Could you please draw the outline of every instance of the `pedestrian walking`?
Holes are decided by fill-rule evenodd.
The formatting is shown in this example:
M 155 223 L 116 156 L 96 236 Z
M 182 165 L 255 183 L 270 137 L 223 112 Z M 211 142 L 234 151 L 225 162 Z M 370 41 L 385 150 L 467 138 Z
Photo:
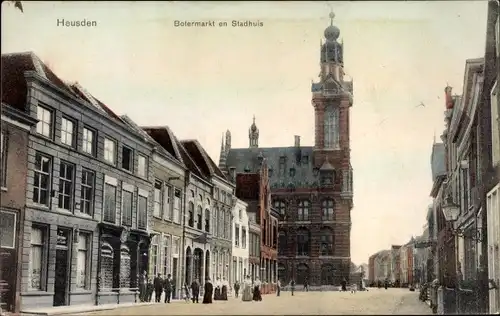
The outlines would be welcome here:
M 192 301 L 194 303 L 199 303 L 199 299 L 200 285 L 197 279 L 196 279 L 191 283 Z
M 347 281 L 344 277 L 343 280 L 341 282 L 341 291 L 343 291 L 343 292 L 347 291 Z
M 277 291 L 277 296 L 280 296 L 281 287 L 281 283 L 279 279 L 278 278 L 276 287 Z
M 150 278 L 148 278 L 147 285 L 147 302 L 151 302 L 152 298 L 152 297 L 154 290 L 153 280 Z
M 295 286 L 295 281 L 292 279 L 290 283 L 291 289 L 291 295 L 294 296 Z
M 233 287 L 234 287 L 235 294 L 235 298 L 238 298 L 239 293 L 240 285 L 238 281 L 236 281 Z
M 184 299 L 187 304 L 191 299 L 191 292 L 189 287 L 187 283 L 185 281 L 183 286 L 184 294 Z
M 139 277 L 139 295 L 140 301 L 145 302 L 147 297 L 146 293 L 147 283 L 147 273 L 148 272 L 144 271 L 143 272 Z
M 172 275 L 168 274 L 166 279 L 164 280 L 163 287 L 165 294 L 164 304 L 165 303 L 170 303 L 171 299 L 172 291 L 172 283 L 171 276 Z
M 243 284 L 243 288 L 242 301 L 246 302 L 251 301 L 252 301 L 252 282 L 250 276 L 248 276 L 250 275 L 246 276 L 246 279 Z
M 222 283 L 220 284 L 222 285 L 221 292 L 221 300 L 228 300 L 228 295 L 227 297 L 229 285 L 228 281 L 227 281 L 224 276 Z
M 308 292 L 309 288 L 308 285 L 308 281 L 306 278 L 304 282 L 304 286 L 303 290 L 307 292 Z
M 154 279 L 153 283 L 154 287 L 155 297 L 155 302 L 158 303 L 161 301 L 161 296 L 163 289 L 163 280 L 160 273 Z
M 253 294 L 253 300 L 256 301 L 262 301 L 261 288 L 261 283 L 259 279 L 260 278 L 256 278 L 254 285 Z

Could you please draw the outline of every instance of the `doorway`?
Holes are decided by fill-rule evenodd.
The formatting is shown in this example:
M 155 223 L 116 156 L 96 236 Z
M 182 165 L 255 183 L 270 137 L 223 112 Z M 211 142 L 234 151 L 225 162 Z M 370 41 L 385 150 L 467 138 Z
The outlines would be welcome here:
M 70 231 L 65 229 L 60 228 L 57 232 L 56 259 L 55 273 L 54 294 L 53 306 L 62 306 L 69 305 L 68 298 L 68 286 L 69 272 L 68 265 L 69 257 L 68 252 L 69 254 Z
M 13 212 L 1 210 L 0 215 L 0 307 L 5 310 L 12 312 L 15 310 L 15 297 L 17 278 L 17 246 L 16 242 L 17 238 L 17 214 Z

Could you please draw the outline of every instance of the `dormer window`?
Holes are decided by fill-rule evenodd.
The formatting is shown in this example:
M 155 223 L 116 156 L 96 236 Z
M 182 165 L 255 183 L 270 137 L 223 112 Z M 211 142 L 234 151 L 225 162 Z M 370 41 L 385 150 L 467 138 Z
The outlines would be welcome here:
M 314 168 L 313 170 L 313 174 L 316 178 L 317 177 L 319 173 L 319 169 L 318 168 Z
M 291 167 L 293 168 L 290 168 L 289 173 L 290 177 L 294 177 L 296 172 L 295 168 Z
M 309 156 L 305 155 L 302 157 L 302 164 L 306 165 L 309 164 Z
M 334 173 L 329 171 L 330 172 L 322 172 L 320 180 L 322 186 L 323 185 L 333 185 L 334 177 Z
M 274 169 L 270 168 L 268 170 L 268 177 L 272 177 L 273 175 L 273 170 Z

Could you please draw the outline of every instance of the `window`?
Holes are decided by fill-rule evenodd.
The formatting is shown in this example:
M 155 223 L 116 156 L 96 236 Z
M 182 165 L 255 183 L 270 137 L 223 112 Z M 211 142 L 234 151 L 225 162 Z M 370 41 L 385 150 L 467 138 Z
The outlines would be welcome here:
M 113 185 L 109 183 L 105 183 L 104 194 L 104 204 L 103 221 L 107 222 L 112 223 L 114 224 L 116 220 L 116 186 Z
M 305 264 L 298 264 L 297 267 L 297 278 L 296 283 L 299 284 L 304 284 L 309 278 L 309 267 Z
M 37 133 L 49 138 L 53 137 L 52 136 L 53 120 L 52 115 L 52 111 L 49 110 L 41 106 L 37 106 L 37 119 L 39 120 L 36 126 L 36 129 Z
M 173 218 L 173 221 L 176 223 L 180 224 L 180 218 L 181 200 L 181 192 L 179 189 L 175 189 L 174 196 Z
M 238 218 L 241 220 L 243 216 L 242 215 L 242 211 L 240 208 L 238 211 Z
M 324 148 L 337 149 L 339 146 L 339 111 L 338 107 L 328 106 L 325 112 L 324 133 Z
M 159 272 L 158 265 L 159 245 L 158 240 L 158 236 L 154 236 L 151 241 L 151 248 L 150 246 L 151 252 L 151 271 L 153 276 L 156 276 Z
M 201 194 L 198 196 L 198 199 L 201 201 L 203 201 L 203 198 Z
M 268 177 L 272 177 L 273 175 L 273 169 L 270 167 L 268 170 Z
M 83 169 L 82 173 L 81 192 L 81 198 L 80 203 L 81 201 L 80 212 L 88 215 L 92 215 L 93 206 L 94 188 L 94 173 L 91 171 Z
M 89 241 L 90 239 L 88 234 L 80 233 L 78 236 L 77 255 L 76 284 L 77 288 L 86 289 L 88 282 L 88 272 L 87 267 L 90 266 L 88 261 L 89 257 L 88 248 L 89 250 Z
M 115 141 L 111 140 L 112 139 L 105 138 L 104 143 L 104 160 L 112 164 L 115 164 L 116 158 L 116 145 Z
M 121 165 L 122 169 L 129 171 L 133 171 L 133 150 L 125 146 L 122 146 L 122 161 Z
M 50 196 L 49 191 L 50 191 L 51 173 L 51 158 L 42 155 L 36 152 L 35 160 L 34 173 L 33 196 L 33 202 L 38 204 L 49 205 Z
M 1 133 L 0 146 L 0 164 L 1 162 L 0 169 L 0 186 L 4 187 L 5 185 L 6 187 L 6 181 L 7 161 L 7 143 L 8 145 L 7 139 L 7 135 L 2 129 Z
M 206 209 L 205 212 L 205 232 L 210 232 L 210 213 L 209 209 Z
M 302 228 L 297 231 L 297 255 L 300 256 L 307 256 L 309 255 L 310 241 L 310 235 L 308 230 L 304 228 Z
M 217 200 L 218 200 L 219 191 L 218 188 L 214 188 L 214 189 L 213 193 L 214 191 L 213 198 Z
M 122 245 L 120 251 L 120 273 L 119 277 L 120 283 L 120 288 L 130 288 L 131 282 L 130 283 L 131 277 L 130 279 L 131 271 L 131 260 L 130 251 L 128 247 L 124 245 Z
M 74 165 L 70 164 L 66 162 L 61 162 L 60 165 L 59 191 L 58 196 L 58 208 L 68 210 L 72 210 L 73 193 L 74 171 Z
M 147 174 L 147 158 L 143 155 L 138 155 L 138 167 L 137 172 L 138 176 L 145 178 L 146 178 Z
M 219 237 L 223 237 L 224 225 L 224 214 L 223 210 L 218 209 L 218 235 Z
M 195 194 L 193 190 L 190 190 L 190 194 L 191 198 L 194 198 L 195 196 Z
M 333 233 L 331 229 L 327 228 L 323 228 L 321 231 L 320 240 L 320 255 L 323 256 L 332 256 L 333 254 Z
M 275 200 L 273 204 L 274 204 L 274 206 L 282 216 L 284 216 L 286 211 L 286 206 L 284 201 L 280 200 Z
M 323 264 L 321 267 L 321 281 L 322 285 L 334 285 L 334 269 L 332 265 L 328 264 Z
M 322 220 L 325 221 L 333 221 L 334 219 L 334 201 L 330 199 L 329 199 L 322 201 Z
M 276 249 L 277 248 L 278 238 L 278 231 L 276 222 L 274 220 L 273 225 L 273 235 L 272 242 L 273 240 L 272 247 Z
M 193 202 L 189 202 L 188 215 L 188 226 L 190 227 L 194 227 L 194 204 Z
M 127 226 L 132 226 L 132 214 L 133 196 L 133 192 L 125 190 L 123 190 L 122 193 L 122 225 Z
M 15 248 L 16 234 L 16 213 L 2 210 L 0 213 L 0 247 L 4 248 L 13 249 Z
M 29 283 L 28 285 L 30 290 L 38 290 L 40 291 L 45 290 L 46 272 L 45 263 L 46 265 L 46 250 L 44 246 L 47 241 L 46 229 L 38 226 L 33 226 L 31 232 L 31 242 L 29 264 Z
M 203 221 L 202 219 L 203 211 L 201 206 L 198 206 L 197 211 L 197 229 L 202 230 L 203 228 Z
M 261 234 L 262 239 L 262 243 L 263 245 L 267 245 L 268 244 L 267 241 L 268 228 L 266 219 L 264 219 L 263 222 L 263 228 Z
M 158 217 L 156 218 L 161 218 L 161 212 L 163 208 L 163 195 L 162 197 L 163 191 L 163 185 L 161 181 L 157 180 L 155 180 L 154 191 L 154 203 L 153 216 Z
M 164 236 L 163 239 L 163 264 L 162 262 L 163 269 L 162 273 L 165 278 L 169 273 L 171 271 L 169 270 L 170 266 L 169 264 L 170 260 L 170 245 L 171 241 L 170 236 Z
M 287 252 L 287 239 L 286 232 L 280 230 L 278 234 L 278 245 L 279 249 L 278 250 L 280 256 L 285 256 Z
M 310 202 L 306 200 L 302 201 L 300 201 L 298 207 L 298 221 L 308 221 L 309 219 L 309 210 Z
M 462 193 L 462 202 L 463 208 L 465 212 L 468 212 L 469 208 L 469 202 L 470 204 L 469 197 L 469 169 L 467 168 L 465 169 L 461 169 L 461 173 L 462 187 L 461 189 Z
M 322 173 L 321 171 L 320 183 L 323 185 L 333 185 L 334 183 L 334 172 L 328 171 L 323 171 Z
M 96 149 L 95 142 L 95 132 L 92 130 L 88 128 L 84 127 L 83 130 L 82 151 L 93 156 L 95 156 L 95 147 Z
M 309 164 L 309 156 L 306 155 L 302 157 L 302 164 L 306 165 Z
M 289 171 L 289 175 L 290 177 L 294 177 L 295 176 L 295 172 L 296 172 L 295 168 L 290 168 Z
M 218 229 L 219 225 L 218 224 L 219 212 L 218 208 L 216 208 L 213 213 L 213 224 L 214 229 L 213 231 L 213 235 L 218 236 Z
M 173 216 L 172 212 L 171 199 L 171 189 L 169 186 L 165 185 L 164 188 L 164 194 L 163 199 L 164 197 L 164 203 L 163 216 L 165 220 L 172 220 L 172 216 Z
M 245 227 L 242 227 L 241 232 L 242 230 L 241 235 L 241 246 L 244 250 L 247 246 L 246 245 L 247 243 L 246 236 L 247 238 L 246 234 L 247 236 L 247 231 Z
M 235 246 L 238 247 L 239 247 L 239 240 L 240 242 L 239 235 L 240 229 L 238 224 L 236 224 L 235 227 Z
M 74 146 L 74 138 L 75 140 L 74 133 L 74 122 L 64 117 L 62 118 L 61 127 L 61 143 L 72 147 Z
M 147 227 L 147 197 L 140 195 L 138 197 L 138 210 L 137 214 L 138 218 L 138 228 L 141 229 L 146 229 Z

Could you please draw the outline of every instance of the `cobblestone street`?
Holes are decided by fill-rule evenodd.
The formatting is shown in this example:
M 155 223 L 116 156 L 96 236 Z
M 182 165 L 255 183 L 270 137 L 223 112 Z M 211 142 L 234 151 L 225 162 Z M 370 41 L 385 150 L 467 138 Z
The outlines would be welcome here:
M 336 314 L 351 315 L 368 314 L 419 315 L 432 314 L 430 309 L 425 303 L 418 301 L 418 292 L 411 292 L 407 289 L 392 289 L 386 290 L 372 289 L 367 292 L 358 292 L 354 294 L 338 292 L 298 292 L 292 297 L 289 292 L 283 292 L 281 298 L 274 295 L 265 295 L 262 302 L 243 302 L 238 299 L 231 298 L 225 302 L 216 302 L 210 305 L 176 302 L 168 305 L 162 304 L 157 304 L 146 306 L 132 307 L 89 313 L 84 315 L 266 315 L 303 315 L 312 314 L 319 315 Z

